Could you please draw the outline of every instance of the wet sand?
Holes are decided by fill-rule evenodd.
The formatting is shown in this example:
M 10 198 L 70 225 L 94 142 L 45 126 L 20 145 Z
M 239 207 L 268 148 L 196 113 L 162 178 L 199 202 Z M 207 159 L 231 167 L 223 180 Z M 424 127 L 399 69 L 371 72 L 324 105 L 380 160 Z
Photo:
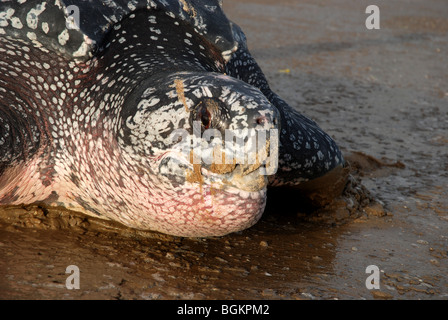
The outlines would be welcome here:
M 287 193 L 270 190 L 267 209 L 260 222 L 248 230 L 223 237 L 206 239 L 177 238 L 155 233 L 138 231 L 66 211 L 32 206 L 25 208 L 4 208 L 0 212 L 0 299 L 448 299 L 448 69 L 448 5 L 445 0 L 380 2 L 381 30 L 366 30 L 365 25 L 367 1 L 255 0 L 225 0 L 225 13 L 246 32 L 250 50 L 264 71 L 272 88 L 290 104 L 319 123 L 340 145 L 350 164 L 350 183 L 343 195 L 323 209 L 315 210 Z M 68 290 L 65 285 L 67 265 L 77 265 L 80 270 L 80 290 Z M 380 289 L 367 290 L 365 282 L 368 275 L 365 271 L 368 265 L 377 265 L 380 271 Z

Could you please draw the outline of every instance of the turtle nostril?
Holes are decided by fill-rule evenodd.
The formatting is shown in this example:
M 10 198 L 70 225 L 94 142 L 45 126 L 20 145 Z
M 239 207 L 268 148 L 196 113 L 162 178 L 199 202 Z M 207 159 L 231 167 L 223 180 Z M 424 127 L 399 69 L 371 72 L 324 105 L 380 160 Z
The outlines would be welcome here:
M 265 129 L 270 128 L 277 128 L 279 121 L 278 123 L 278 118 L 275 116 L 273 117 L 269 115 L 265 116 L 266 115 L 258 115 L 260 116 L 256 117 L 254 121 L 256 126 L 259 126 L 265 128 Z
M 269 120 L 266 116 L 260 116 L 255 119 L 257 120 L 255 120 L 258 125 L 262 125 L 270 121 Z

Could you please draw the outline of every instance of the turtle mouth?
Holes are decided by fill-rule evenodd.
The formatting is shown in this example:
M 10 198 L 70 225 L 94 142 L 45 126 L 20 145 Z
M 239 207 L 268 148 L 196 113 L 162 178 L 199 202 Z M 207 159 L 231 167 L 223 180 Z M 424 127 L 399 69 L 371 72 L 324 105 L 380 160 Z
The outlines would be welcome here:
M 220 184 L 221 189 L 225 191 L 232 191 L 235 189 L 248 192 L 257 192 L 266 188 L 268 181 L 268 177 L 264 174 L 265 170 L 265 166 L 260 164 L 256 165 L 245 165 L 237 164 L 232 172 L 224 173 L 217 173 L 202 167 L 201 170 L 201 174 L 209 180 L 212 185 Z
M 209 165 L 203 164 L 193 164 L 183 156 L 176 153 L 165 156 L 159 165 L 159 173 L 180 184 L 187 183 L 201 187 L 204 186 L 211 186 L 215 189 L 219 189 L 223 191 L 227 191 L 231 193 L 235 193 L 240 191 L 245 192 L 253 192 L 258 193 L 266 188 L 268 183 L 268 175 L 266 175 L 266 166 L 263 162 L 252 164 L 213 164 Z M 162 170 L 162 166 L 173 168 L 170 170 Z

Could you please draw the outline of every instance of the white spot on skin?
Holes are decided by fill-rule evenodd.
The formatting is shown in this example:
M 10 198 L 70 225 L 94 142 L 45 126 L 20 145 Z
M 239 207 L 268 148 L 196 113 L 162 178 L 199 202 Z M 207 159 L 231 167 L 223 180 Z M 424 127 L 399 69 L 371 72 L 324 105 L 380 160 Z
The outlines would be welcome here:
M 149 16 L 148 19 L 149 22 L 153 24 L 157 24 L 156 19 L 156 17 L 154 16 Z
M 137 9 L 136 5 L 137 1 L 129 1 L 128 6 L 128 7 L 131 11 L 135 11 Z
M 60 34 L 59 33 L 58 39 L 59 43 L 63 46 L 66 44 L 69 39 L 69 34 L 67 29 L 63 29 L 65 30 Z
M 11 8 L 7 10 L 5 11 L 7 12 L 0 12 L 0 27 L 6 27 L 9 25 L 8 20 L 11 19 L 11 18 L 15 11 L 15 10 Z
M 152 32 L 160 35 L 161 34 L 161 30 L 159 29 L 153 28 L 155 27 L 150 27 L 150 31 Z
M 47 22 L 43 22 L 42 25 L 42 30 L 47 34 L 49 31 L 49 26 Z
M 26 19 L 28 27 L 32 29 L 36 29 L 38 25 L 38 16 L 44 11 L 46 6 L 46 2 L 42 2 L 44 3 L 39 4 L 33 9 L 30 10 L 27 15 Z
M 207 87 L 202 87 L 203 91 L 203 95 L 212 98 L 210 97 L 214 97 L 213 96 L 209 88 Z
M 17 29 L 21 29 L 23 28 L 23 24 L 21 22 L 19 18 L 15 17 L 11 19 L 12 26 Z
M 32 39 L 32 41 L 37 39 L 36 34 L 33 32 L 29 32 L 28 31 L 27 36 L 31 41 Z
M 79 47 L 77 51 L 73 53 L 73 56 L 76 57 L 81 57 L 86 55 L 89 50 L 89 46 L 88 43 L 84 42 L 83 42 L 81 46 Z

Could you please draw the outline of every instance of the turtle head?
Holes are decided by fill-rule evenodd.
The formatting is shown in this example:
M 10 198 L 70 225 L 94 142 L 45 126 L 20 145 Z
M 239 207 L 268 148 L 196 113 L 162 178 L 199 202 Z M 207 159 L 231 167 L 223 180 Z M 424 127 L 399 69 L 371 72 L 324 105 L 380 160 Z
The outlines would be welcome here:
M 147 85 L 143 83 L 126 102 L 122 114 L 123 123 L 120 132 L 119 144 L 141 172 L 147 173 L 147 180 L 156 181 L 154 186 L 148 186 L 148 201 L 159 193 L 166 203 L 172 203 L 176 212 L 165 220 L 159 231 L 179 235 L 200 236 L 221 235 L 244 229 L 252 225 L 260 218 L 265 206 L 268 175 L 275 173 L 278 147 L 278 112 L 258 89 L 238 80 L 221 74 L 183 72 L 176 73 Z

